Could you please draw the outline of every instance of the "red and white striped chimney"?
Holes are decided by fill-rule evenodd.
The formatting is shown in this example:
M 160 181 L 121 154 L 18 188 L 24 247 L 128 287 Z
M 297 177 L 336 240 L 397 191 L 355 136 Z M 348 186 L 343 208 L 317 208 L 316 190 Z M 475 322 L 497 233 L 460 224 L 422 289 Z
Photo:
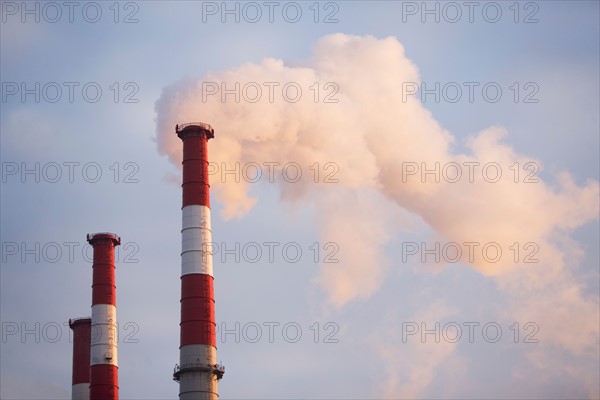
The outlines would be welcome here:
M 69 319 L 69 326 L 73 331 L 73 356 L 72 379 L 72 400 L 89 400 L 90 396 L 90 391 L 89 387 L 90 381 L 90 344 L 91 318 L 86 317 L 82 318 Z
M 116 246 L 120 245 L 121 241 L 120 237 L 112 233 L 87 234 L 87 240 L 93 248 L 93 273 L 92 296 L 91 339 L 90 364 L 90 400 L 118 400 L 117 328 L 116 311 L 115 260 L 114 254 Z
M 214 130 L 210 125 L 198 122 L 176 126 L 176 133 L 183 142 L 182 225 L 182 245 L 181 258 L 182 264 L 181 287 L 180 359 L 180 364 L 175 368 L 174 379 L 179 382 L 179 396 L 180 400 L 195 399 L 218 399 L 217 381 L 223 376 L 224 368 L 216 362 L 216 330 L 214 304 L 211 222 L 209 192 L 207 144 L 208 140 L 214 137 Z

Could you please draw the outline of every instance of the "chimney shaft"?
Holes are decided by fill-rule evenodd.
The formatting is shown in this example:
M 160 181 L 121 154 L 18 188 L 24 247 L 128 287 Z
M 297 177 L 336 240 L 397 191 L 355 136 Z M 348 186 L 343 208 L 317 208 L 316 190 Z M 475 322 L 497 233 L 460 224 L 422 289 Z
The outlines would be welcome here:
M 115 247 L 121 243 L 120 237 L 111 233 L 87 234 L 87 240 L 93 248 L 93 270 L 90 363 L 90 400 L 118 400 L 118 377 L 116 305 L 115 266 L 114 255 Z
M 69 320 L 69 326 L 73 331 L 73 360 L 72 383 L 72 400 L 90 400 L 90 362 L 91 318 L 87 317 L 85 318 L 77 318 Z
M 209 192 L 207 145 L 208 140 L 214 137 L 214 132 L 210 125 L 202 123 L 192 123 L 176 126 L 176 133 L 183 142 L 182 225 L 182 250 L 180 347 L 180 364 L 176 367 L 174 378 L 180 385 L 179 396 L 181 400 L 194 399 L 218 399 L 217 380 L 222 377 L 224 370 L 216 361 L 216 330 L 214 306 L 213 273 L 211 245 L 212 241 Z

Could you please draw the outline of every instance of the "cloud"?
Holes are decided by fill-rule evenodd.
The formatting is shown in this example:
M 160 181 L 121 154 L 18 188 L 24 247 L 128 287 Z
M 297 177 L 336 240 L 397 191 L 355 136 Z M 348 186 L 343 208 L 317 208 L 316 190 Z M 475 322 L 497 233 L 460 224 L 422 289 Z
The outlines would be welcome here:
M 186 79 L 166 88 L 156 105 L 157 117 L 157 136 L 159 151 L 179 166 L 181 159 L 181 145 L 172 128 L 177 123 L 202 119 L 217 128 L 217 140 L 211 141 L 211 158 L 230 168 L 237 164 L 258 163 L 267 175 L 267 163 L 274 163 L 277 177 L 291 160 L 299 164 L 307 178 L 314 164 L 334 163 L 340 183 L 315 185 L 310 178 L 292 184 L 278 180 L 283 198 L 290 201 L 318 198 L 332 186 L 359 190 L 376 188 L 402 208 L 418 214 L 440 235 L 461 245 L 465 242 L 498 243 L 505 252 L 516 241 L 522 246 L 531 241 L 551 253 L 554 246 L 547 242 L 558 232 L 569 232 L 598 216 L 598 181 L 587 182 L 585 186 L 577 186 L 568 173 L 560 173 L 555 186 L 545 182 L 538 176 L 542 166 L 539 161 L 518 153 L 504 141 L 508 133 L 500 128 L 489 128 L 466 142 L 469 154 L 451 152 L 455 138 L 441 127 L 419 101 L 401 94 L 402 83 L 419 81 L 418 68 L 404 56 L 403 46 L 392 36 L 384 39 L 334 34 L 323 37 L 316 43 L 312 60 L 304 67 L 289 67 L 281 60 L 265 59 L 259 64 L 245 64 L 237 68 L 208 74 L 200 80 Z M 213 179 L 212 183 L 218 198 L 224 205 L 223 214 L 225 218 L 241 217 L 250 211 L 258 200 L 248 195 L 249 185 L 243 178 L 234 184 Z M 520 266 L 503 256 L 504 263 L 489 262 L 477 250 L 472 260 L 465 251 L 461 259 L 485 274 L 498 275 Z M 321 87 L 333 82 L 339 89 L 333 104 L 315 100 L 314 83 Z M 279 88 L 291 82 L 304 90 L 300 100 L 294 103 L 285 100 Z M 262 94 L 255 103 L 256 93 L 242 88 L 262 87 Z M 271 96 L 266 88 L 278 84 Z M 422 173 L 437 168 L 439 175 Z M 463 177 L 457 182 L 452 182 L 457 172 Z M 415 166 L 419 172 L 409 174 Z M 211 90 L 220 92 L 210 96 Z
M 330 302 L 337 307 L 341 307 L 353 299 L 367 299 L 380 287 L 389 263 L 384 255 L 383 248 L 389 240 L 392 229 L 389 222 L 388 206 L 375 194 L 345 189 L 335 191 L 319 198 L 317 210 L 321 236 L 329 242 L 327 253 L 333 256 L 330 263 L 325 263 L 317 280 L 321 287 L 328 288 L 330 295 Z M 340 202 L 341 197 L 344 201 Z
M 384 329 L 379 330 L 370 338 L 375 344 L 376 351 L 384 361 L 386 379 L 374 396 L 393 399 L 404 398 L 422 398 L 438 371 L 445 363 L 450 362 L 455 366 L 463 366 L 456 352 L 457 342 L 453 343 L 443 340 L 436 342 L 431 335 L 423 341 L 420 333 L 403 337 L 402 332 L 410 332 L 410 329 L 402 324 L 395 318 L 388 316 L 384 324 Z M 408 321 L 416 321 L 419 331 L 422 322 L 427 329 L 432 330 L 440 321 L 456 315 L 457 311 L 440 302 L 436 302 L 418 310 Z

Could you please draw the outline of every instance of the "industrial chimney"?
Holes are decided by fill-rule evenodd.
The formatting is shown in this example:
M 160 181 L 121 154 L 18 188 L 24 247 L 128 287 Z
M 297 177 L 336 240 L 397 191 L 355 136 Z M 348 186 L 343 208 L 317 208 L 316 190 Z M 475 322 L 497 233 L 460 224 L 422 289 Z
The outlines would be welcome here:
M 214 137 L 214 130 L 210 125 L 199 122 L 176 125 L 176 133 L 183 142 L 182 221 L 182 243 L 181 258 L 182 264 L 181 287 L 180 359 L 180 364 L 176 366 L 173 378 L 179 382 L 179 400 L 198 399 L 218 399 L 217 381 L 222 378 L 225 369 L 216 362 L 216 329 L 214 307 L 213 272 L 211 244 L 212 239 L 210 209 L 208 171 L 207 142 Z
M 90 333 L 91 327 L 91 318 L 86 317 L 84 318 L 69 319 L 69 326 L 73 331 L 73 356 L 72 379 L 72 400 L 90 400 L 90 343 L 91 337 Z
M 87 234 L 87 240 L 93 248 L 93 273 L 92 296 L 91 336 L 90 367 L 90 400 L 118 400 L 117 330 L 116 315 L 115 258 L 115 246 L 120 245 L 121 241 L 120 237 L 112 233 Z

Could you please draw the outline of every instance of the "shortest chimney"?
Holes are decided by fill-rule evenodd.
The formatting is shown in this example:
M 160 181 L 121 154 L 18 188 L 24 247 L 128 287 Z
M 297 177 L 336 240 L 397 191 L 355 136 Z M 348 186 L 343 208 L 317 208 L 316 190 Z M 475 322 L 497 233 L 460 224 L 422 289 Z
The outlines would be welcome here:
M 90 356 L 91 334 L 91 317 L 69 319 L 69 326 L 73 331 L 73 356 L 72 379 L 72 400 L 90 400 L 90 395 L 89 387 L 90 381 Z

